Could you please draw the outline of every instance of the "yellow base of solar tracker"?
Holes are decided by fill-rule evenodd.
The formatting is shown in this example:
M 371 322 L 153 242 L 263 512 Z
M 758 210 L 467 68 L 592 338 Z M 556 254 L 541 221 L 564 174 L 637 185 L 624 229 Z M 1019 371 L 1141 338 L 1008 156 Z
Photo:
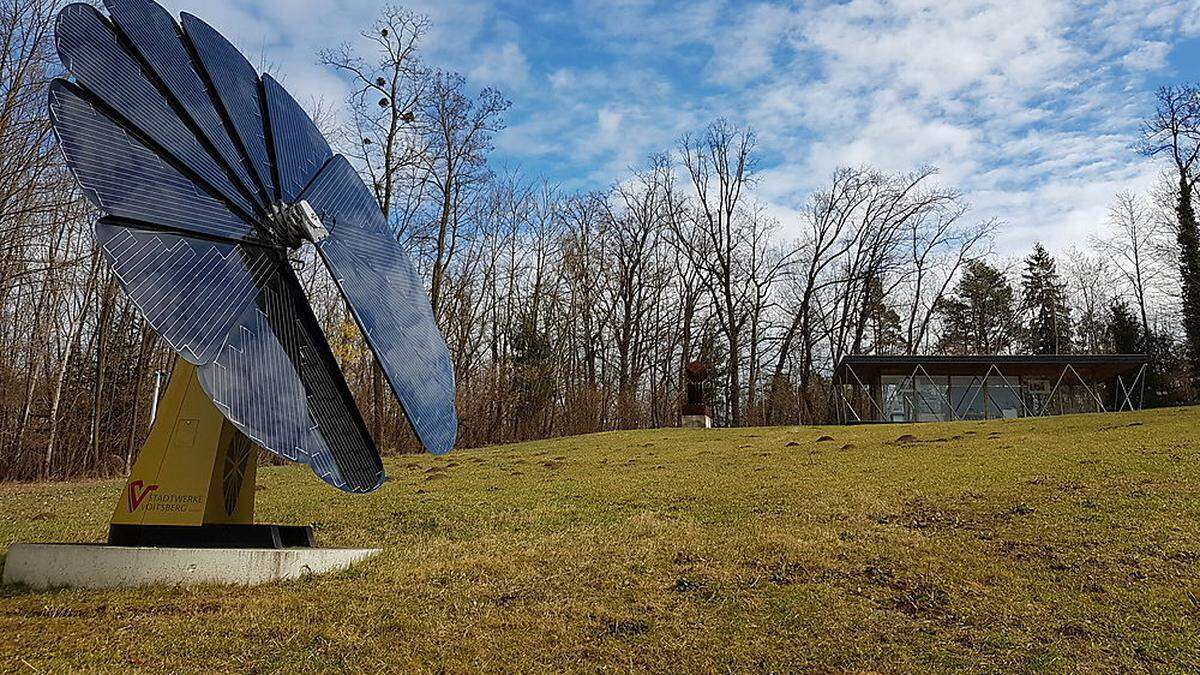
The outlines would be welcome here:
M 198 526 L 208 524 L 252 524 L 254 517 L 254 497 L 258 449 L 223 416 L 200 386 L 195 367 L 180 358 L 159 407 L 159 414 L 119 499 L 112 520 L 116 525 L 157 525 Z

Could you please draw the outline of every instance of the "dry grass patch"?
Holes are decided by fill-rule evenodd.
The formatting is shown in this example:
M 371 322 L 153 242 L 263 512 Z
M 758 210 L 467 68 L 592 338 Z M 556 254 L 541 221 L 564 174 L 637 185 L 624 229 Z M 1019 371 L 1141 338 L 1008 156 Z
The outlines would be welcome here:
M 323 545 L 385 547 L 385 554 L 349 572 L 265 587 L 36 592 L 18 588 L 0 589 L 0 669 L 302 670 L 564 670 L 777 671 L 1046 670 L 1050 671 L 1193 670 L 1200 662 L 1200 409 L 1118 415 L 904 427 L 623 432 L 462 452 L 448 459 L 406 457 L 388 461 L 391 481 L 376 495 L 356 498 L 331 492 L 299 467 L 263 469 L 259 518 L 281 522 L 315 522 Z M 118 483 L 0 486 L 0 545 L 25 540 L 97 541 L 102 537 Z M 795 439 L 837 438 L 802 445 Z

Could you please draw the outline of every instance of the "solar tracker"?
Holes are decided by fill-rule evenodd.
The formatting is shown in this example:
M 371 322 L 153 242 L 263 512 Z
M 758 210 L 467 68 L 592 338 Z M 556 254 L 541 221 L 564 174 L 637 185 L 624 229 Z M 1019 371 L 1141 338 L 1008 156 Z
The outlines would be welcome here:
M 68 165 L 85 195 L 102 214 L 95 227 L 98 244 L 119 282 L 149 324 L 180 357 L 195 366 L 200 385 L 224 418 L 246 437 L 281 458 L 308 464 L 324 482 L 347 492 L 369 492 L 383 485 L 384 473 L 380 455 L 290 262 L 301 248 L 311 246 L 329 270 L 421 444 L 432 453 L 448 453 L 457 438 L 454 376 L 446 343 L 437 326 L 419 273 L 395 237 L 371 192 L 346 158 L 336 155 L 312 119 L 276 79 L 258 73 L 242 53 L 212 27 L 188 13 L 178 22 L 153 0 L 103 0 L 108 15 L 84 3 L 65 6 L 56 24 L 56 46 L 71 79 L 54 80 L 49 93 L 51 120 Z

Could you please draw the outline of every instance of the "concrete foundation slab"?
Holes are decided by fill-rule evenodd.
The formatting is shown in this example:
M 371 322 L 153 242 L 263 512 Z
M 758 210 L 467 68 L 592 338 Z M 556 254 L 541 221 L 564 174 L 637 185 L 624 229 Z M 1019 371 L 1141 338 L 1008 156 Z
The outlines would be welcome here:
M 154 585 L 183 585 L 206 584 L 255 585 L 342 570 L 379 553 L 381 549 L 331 549 L 309 548 L 279 549 L 202 549 L 123 547 L 99 545 L 50 544 L 15 544 L 10 547 L 4 565 L 3 584 L 22 584 L 39 589 L 59 587 L 98 588 L 132 587 Z
M 712 419 L 705 415 L 683 415 L 682 420 L 681 427 L 687 429 L 712 429 Z

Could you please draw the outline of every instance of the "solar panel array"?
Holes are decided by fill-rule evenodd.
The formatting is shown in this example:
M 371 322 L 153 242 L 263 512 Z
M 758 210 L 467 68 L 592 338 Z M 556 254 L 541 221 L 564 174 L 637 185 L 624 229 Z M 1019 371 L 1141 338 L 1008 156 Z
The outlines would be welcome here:
M 51 119 L 68 163 L 85 194 L 104 215 L 95 228 L 98 240 L 120 283 L 149 323 L 180 356 L 197 366 L 201 384 L 222 413 L 247 437 L 281 458 L 306 463 L 327 483 L 352 493 L 376 490 L 385 479 L 380 456 L 288 259 L 295 241 L 279 231 L 271 217 L 304 199 L 329 233 L 315 243 L 423 446 L 438 454 L 451 450 L 457 434 L 453 373 L 446 345 L 434 321 L 420 276 L 392 233 L 373 196 L 347 160 L 334 154 L 312 120 L 276 80 L 259 74 L 234 46 L 205 22 L 184 13 L 181 26 L 153 0 L 104 0 L 109 16 L 86 4 L 64 7 L 55 28 L 59 55 L 74 81 L 56 80 L 50 88 Z

